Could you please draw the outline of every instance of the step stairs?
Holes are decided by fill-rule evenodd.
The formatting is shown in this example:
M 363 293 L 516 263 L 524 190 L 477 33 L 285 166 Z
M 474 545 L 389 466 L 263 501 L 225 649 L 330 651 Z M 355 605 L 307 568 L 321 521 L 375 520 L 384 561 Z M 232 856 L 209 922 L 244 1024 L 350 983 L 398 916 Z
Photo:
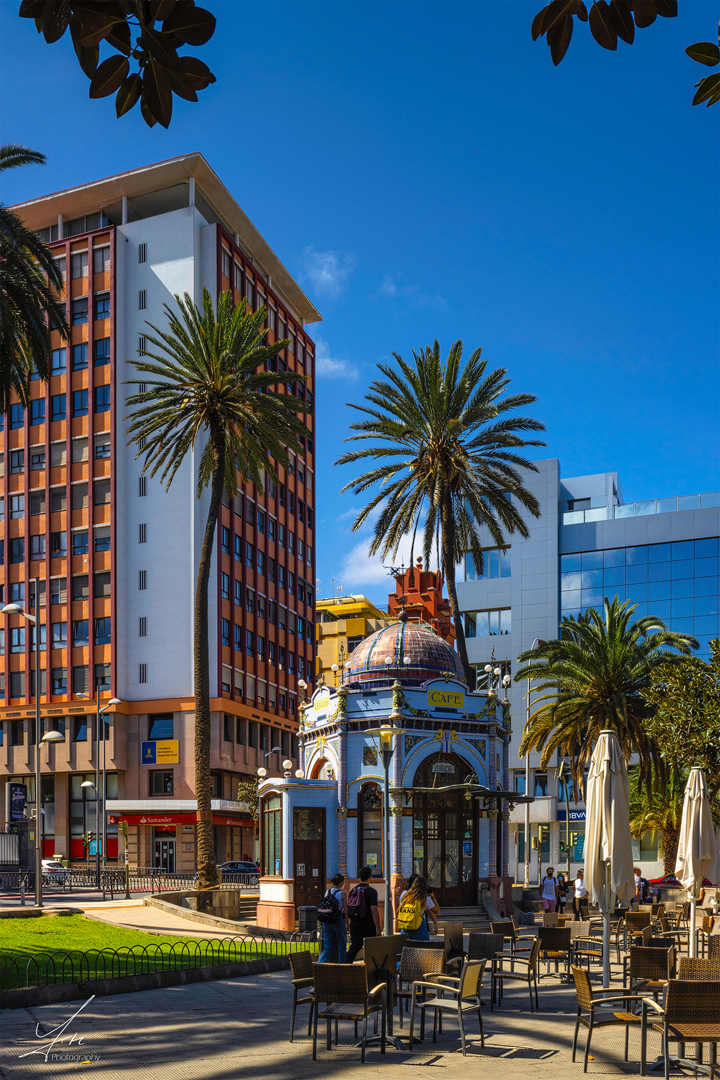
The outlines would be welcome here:
M 458 907 L 443 907 L 438 918 L 439 930 L 441 934 L 443 922 L 462 922 L 464 930 L 474 930 L 480 932 L 491 933 L 491 926 L 489 917 L 481 905 Z

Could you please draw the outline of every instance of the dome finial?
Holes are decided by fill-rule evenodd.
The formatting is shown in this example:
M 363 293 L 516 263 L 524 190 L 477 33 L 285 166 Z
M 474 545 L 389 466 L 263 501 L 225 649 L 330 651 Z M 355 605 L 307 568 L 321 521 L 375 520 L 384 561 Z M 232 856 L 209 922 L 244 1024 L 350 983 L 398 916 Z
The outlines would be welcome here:
M 398 616 L 398 621 L 405 623 L 408 621 L 409 617 L 408 613 L 404 607 L 401 611 Z

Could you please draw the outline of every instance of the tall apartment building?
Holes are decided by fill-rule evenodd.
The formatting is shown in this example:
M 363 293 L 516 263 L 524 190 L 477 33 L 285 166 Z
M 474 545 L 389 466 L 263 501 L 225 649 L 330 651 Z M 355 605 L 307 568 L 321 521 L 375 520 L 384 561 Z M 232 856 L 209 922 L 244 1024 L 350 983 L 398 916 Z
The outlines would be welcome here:
M 494 548 L 488 536 L 484 576 L 477 581 L 471 560 L 466 561 L 464 582 L 458 583 L 458 596 L 464 615 L 469 660 L 480 671 L 491 658 L 510 660 L 517 671 L 517 655 L 531 648 L 536 640 L 558 637 L 560 618 L 593 607 L 601 609 L 605 595 L 637 604 L 637 615 L 653 614 L 663 619 L 671 629 L 694 635 L 700 643 L 699 656 L 709 658 L 709 642 L 718 635 L 719 594 L 720 492 L 625 503 L 617 472 L 563 479 L 557 459 L 536 462 L 538 473 L 526 473 L 525 482 L 541 504 L 540 518 L 525 517 L 531 534 L 526 541 L 514 535 L 505 551 Z M 538 881 L 538 864 L 567 870 L 567 854 L 559 848 L 569 831 L 571 871 L 582 863 L 586 811 L 571 791 L 568 807 L 563 786 L 558 784 L 555 761 L 548 770 L 540 770 L 538 754 L 530 754 L 530 791 L 537 799 L 531 806 L 531 837 L 539 846 L 531 851 L 531 880 Z M 525 791 L 525 760 L 517 756 L 526 717 L 526 685 L 512 684 L 509 695 L 512 709 L 511 776 L 516 791 Z M 524 859 L 524 807 L 512 810 L 510 872 L 522 880 Z M 635 855 L 647 877 L 663 874 L 656 836 L 649 834 L 636 843 Z
M 132 863 L 190 869 L 195 865 L 193 618 L 197 568 L 209 499 L 195 497 L 200 448 L 189 455 L 169 490 L 147 475 L 125 435 L 127 381 L 139 377 L 130 362 L 143 346 L 149 323 L 165 325 L 163 306 L 187 291 L 199 303 L 204 285 L 214 297 L 227 288 L 254 309 L 267 306 L 268 341 L 289 338 L 290 344 L 272 363 L 282 392 L 296 392 L 313 404 L 315 348 L 305 326 L 321 316 L 201 155 L 191 154 L 19 204 L 14 210 L 49 243 L 65 273 L 69 342 L 54 333 L 49 383 L 33 382 L 30 408 L 13 405 L 2 431 L 3 597 L 40 616 L 42 723 L 65 733 L 65 740 L 42 750 L 44 850 L 78 861 L 84 857 L 82 833 L 96 830 L 94 792 L 80 785 L 96 776 L 95 705 L 78 696 L 122 699 L 100 739 L 108 770 L 108 859 L 118 859 L 118 821 L 128 820 Z M 219 860 L 255 853 L 253 823 L 237 801 L 237 780 L 296 754 L 298 679 L 312 680 L 315 654 L 314 609 L 315 417 L 306 415 L 307 435 L 291 453 L 291 463 L 262 493 L 247 483 L 234 500 L 224 499 L 217 534 L 209 599 L 214 820 Z M 0 684 L 0 778 L 27 783 L 34 804 L 34 652 L 25 621 L 5 616 Z M 285 370 L 302 371 L 308 382 L 297 392 L 282 383 Z M 40 579 L 37 607 L 32 581 Z

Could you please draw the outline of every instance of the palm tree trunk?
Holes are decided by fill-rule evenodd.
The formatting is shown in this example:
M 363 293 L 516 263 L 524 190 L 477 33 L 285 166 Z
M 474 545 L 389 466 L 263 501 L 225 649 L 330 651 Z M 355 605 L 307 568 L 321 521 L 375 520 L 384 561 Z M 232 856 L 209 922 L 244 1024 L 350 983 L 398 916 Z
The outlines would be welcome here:
M 679 840 L 679 828 L 665 825 L 663 839 L 663 861 L 665 874 L 674 874 Z
M 211 801 L 212 793 L 210 766 L 211 721 L 210 710 L 209 634 L 208 623 L 208 590 L 210 569 L 224 484 L 224 456 L 220 453 L 215 455 L 212 477 L 210 503 L 198 570 L 195 603 L 194 638 L 195 724 L 195 787 L 197 803 L 197 860 L 200 889 L 212 888 L 218 884 L 218 878 L 213 836 Z
M 456 634 L 457 651 L 465 672 L 465 679 L 471 692 L 475 689 L 475 683 L 474 672 L 469 665 L 461 613 L 459 609 L 455 579 L 455 564 L 453 554 L 455 546 L 454 539 L 454 524 L 451 506 L 444 501 L 441 510 L 441 539 L 443 567 Z

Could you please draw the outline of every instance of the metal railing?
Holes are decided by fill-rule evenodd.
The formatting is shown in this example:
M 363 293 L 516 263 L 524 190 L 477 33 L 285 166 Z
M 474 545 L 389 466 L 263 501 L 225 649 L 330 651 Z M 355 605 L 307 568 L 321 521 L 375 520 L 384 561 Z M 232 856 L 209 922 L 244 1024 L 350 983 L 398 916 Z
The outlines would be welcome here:
M 219 965 L 284 956 L 296 950 L 298 944 L 304 945 L 309 951 L 317 952 L 317 934 L 295 932 L 276 935 L 272 934 L 168 943 L 85 951 L 49 951 L 26 956 L 8 956 L 0 958 L 0 990 L 22 989 L 59 983 L 68 983 Z
M 124 895 L 126 887 L 124 867 L 100 869 L 99 874 L 94 867 L 65 869 L 61 867 L 43 874 L 43 889 L 48 892 L 103 892 L 103 899 L 108 893 L 113 900 L 116 894 Z M 197 873 L 170 873 L 161 868 L 147 867 L 130 868 L 129 879 L 129 893 L 164 893 L 197 888 L 198 883 Z M 32 893 L 34 889 L 34 869 L 0 872 L 0 894 L 12 895 Z M 259 875 L 253 874 L 222 872 L 222 887 L 246 891 L 252 891 L 258 889 Z
M 580 510 L 563 512 L 561 520 L 563 525 L 571 525 L 596 521 L 670 513 L 720 506 L 720 492 L 710 492 L 702 494 L 632 502 L 625 504 L 607 505 Z

